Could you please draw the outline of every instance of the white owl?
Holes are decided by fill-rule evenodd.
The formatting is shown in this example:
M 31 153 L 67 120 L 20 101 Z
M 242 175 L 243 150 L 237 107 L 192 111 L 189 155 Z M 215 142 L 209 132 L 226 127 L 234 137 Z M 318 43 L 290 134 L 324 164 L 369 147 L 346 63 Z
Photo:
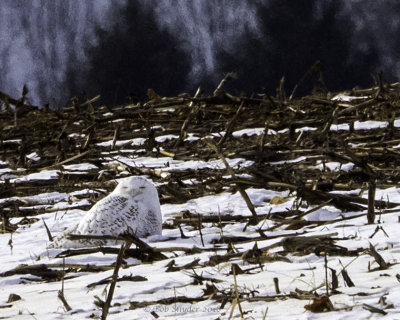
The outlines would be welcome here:
M 133 176 L 124 179 L 119 183 L 112 193 L 95 204 L 85 215 L 76 227 L 67 231 L 60 239 L 56 239 L 53 247 L 65 247 L 99 246 L 107 244 L 115 244 L 119 243 L 115 241 L 95 240 L 86 240 L 72 241 L 66 239 L 66 235 L 70 234 L 93 235 L 105 235 L 118 236 L 127 231 L 133 233 L 138 237 L 144 237 L 152 235 L 160 235 L 162 232 L 162 219 L 159 199 L 157 191 L 152 182 L 140 176 Z

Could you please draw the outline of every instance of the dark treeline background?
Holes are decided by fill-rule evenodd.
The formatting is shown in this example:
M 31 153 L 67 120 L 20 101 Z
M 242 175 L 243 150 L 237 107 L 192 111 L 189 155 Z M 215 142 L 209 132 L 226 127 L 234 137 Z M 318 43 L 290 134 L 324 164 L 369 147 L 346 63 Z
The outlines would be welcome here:
M 400 44 L 397 36 L 400 32 L 400 2 L 393 0 L 382 1 L 332 0 L 211 0 L 195 1 L 173 0 L 145 0 L 127 1 L 89 0 L 85 1 L 63 0 L 4 0 L 0 9 L 0 61 L 2 65 L 0 76 L 0 90 L 17 97 L 26 83 L 30 91 L 29 96 L 33 102 L 43 104 L 48 102 L 55 107 L 66 104 L 71 96 L 87 97 L 101 93 L 103 102 L 112 105 L 128 102 L 128 97 L 132 95 L 145 100 L 147 88 L 151 87 L 161 95 L 175 95 L 185 91 L 193 94 L 198 85 L 211 91 L 226 72 L 237 72 L 238 79 L 230 83 L 229 90 L 250 94 L 266 91 L 273 95 L 281 77 L 285 76 L 285 88 L 290 93 L 318 59 L 324 85 L 331 91 L 337 91 L 355 86 L 368 86 L 372 84 L 371 74 L 383 71 L 386 81 L 395 81 L 400 73 L 399 55 Z M 297 95 L 310 93 L 320 74 L 315 65 L 312 74 L 299 85 Z

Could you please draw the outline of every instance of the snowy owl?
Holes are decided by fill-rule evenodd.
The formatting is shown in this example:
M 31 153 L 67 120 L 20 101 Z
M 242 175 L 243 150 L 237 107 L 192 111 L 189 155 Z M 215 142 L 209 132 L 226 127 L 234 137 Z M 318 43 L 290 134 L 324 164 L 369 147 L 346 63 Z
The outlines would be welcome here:
M 159 200 L 157 190 L 151 181 L 139 176 L 133 176 L 122 180 L 117 186 L 112 193 L 95 204 L 86 214 L 77 226 L 69 230 L 59 239 L 55 239 L 54 247 L 71 247 L 94 246 L 109 244 L 115 244 L 119 243 L 115 241 L 95 240 L 85 240 L 73 241 L 65 239 L 68 234 L 95 235 L 105 235 L 118 236 L 127 231 L 133 233 L 138 237 L 145 237 L 151 235 L 158 235 L 162 233 L 162 220 Z

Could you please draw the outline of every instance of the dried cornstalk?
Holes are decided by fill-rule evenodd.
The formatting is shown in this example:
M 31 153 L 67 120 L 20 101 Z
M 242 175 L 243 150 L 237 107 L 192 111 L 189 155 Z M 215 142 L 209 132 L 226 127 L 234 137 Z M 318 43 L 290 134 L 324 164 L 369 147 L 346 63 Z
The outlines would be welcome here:
M 375 219 L 375 204 L 376 184 L 376 180 L 373 178 L 371 178 L 368 184 L 368 208 L 367 219 L 369 224 L 373 224 Z
M 366 252 L 373 257 L 378 264 L 380 270 L 384 270 L 388 268 L 388 265 L 383 258 L 376 250 L 374 246 L 370 243 L 369 250 Z
M 246 192 L 242 187 L 240 184 L 236 184 L 238 190 L 246 203 L 247 206 L 251 213 L 252 213 L 253 219 L 252 223 L 256 224 L 260 221 L 257 214 L 255 208 Z M 205 140 L 207 144 L 213 151 L 217 153 L 218 156 L 224 164 L 229 174 L 231 175 L 232 179 L 236 179 L 236 175 L 223 155 L 220 151 L 218 147 L 211 141 L 209 140 Z
M 116 284 L 118 277 L 118 272 L 122 264 L 123 259 L 125 251 L 130 247 L 131 243 L 127 240 L 125 243 L 121 245 L 121 248 L 117 257 L 117 258 L 111 282 L 106 301 L 105 301 L 102 312 L 101 320 L 106 320 L 109 310 L 110 305 L 112 300 Z
M 218 146 L 220 146 L 231 136 L 234 127 L 242 109 L 244 105 L 244 100 L 243 100 L 236 111 L 236 113 L 228 124 L 224 135 L 220 140 L 218 143 Z

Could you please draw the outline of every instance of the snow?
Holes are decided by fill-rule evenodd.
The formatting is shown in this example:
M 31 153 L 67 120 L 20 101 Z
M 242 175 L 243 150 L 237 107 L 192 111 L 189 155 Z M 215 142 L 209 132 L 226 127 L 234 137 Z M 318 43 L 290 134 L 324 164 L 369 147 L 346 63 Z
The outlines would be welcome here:
M 162 210 L 164 218 L 168 218 L 177 213 L 186 210 L 194 214 L 223 215 L 227 214 L 234 215 L 239 215 L 250 216 L 251 214 L 239 192 L 233 194 L 226 192 L 224 192 L 218 195 L 208 196 L 190 200 L 184 204 L 167 204 L 163 205 L 163 210 Z M 271 207 L 272 209 L 280 208 L 280 206 L 269 206 L 268 203 L 274 196 L 287 197 L 289 192 L 280 192 L 262 189 L 255 189 L 251 188 L 246 191 L 255 207 L 258 214 L 268 213 Z M 289 206 L 287 202 L 285 206 Z
M 26 154 L 26 158 L 27 158 L 33 161 L 39 161 L 41 159 L 37 153 L 36 152 L 32 152 L 34 153 L 31 153 L 27 155 Z
M 5 140 L 4 139 L 3 144 L 19 144 L 23 141 L 20 139 L 14 139 L 12 140 Z
M 180 136 L 169 134 L 171 135 L 167 135 L 159 136 L 155 138 L 156 142 L 159 142 L 160 143 L 168 141 L 174 139 L 178 139 L 179 137 Z
M 355 121 L 354 124 L 354 130 L 368 130 L 373 129 L 386 128 L 389 124 L 388 122 L 382 121 L 375 121 L 369 120 L 367 121 Z M 344 131 L 349 131 L 350 129 L 350 125 L 346 123 L 341 123 L 343 124 L 332 124 L 330 128 L 331 131 L 337 131 L 341 130 Z M 397 124 L 400 126 L 400 124 L 396 119 L 395 124 Z
M 384 128 L 388 127 L 389 123 L 385 121 L 377 121 L 370 120 L 366 121 L 355 121 L 354 124 L 354 130 L 367 130 Z M 330 127 L 330 131 L 349 131 L 350 129 L 350 124 L 346 123 L 343 123 L 339 124 L 332 124 Z M 295 131 L 296 133 L 310 131 L 315 131 L 318 129 L 314 127 L 303 127 L 301 128 L 297 128 Z M 395 120 L 394 123 L 394 127 L 400 127 L 400 120 Z M 282 129 L 284 130 L 279 130 L 278 133 L 283 134 L 287 133 L 290 129 Z M 275 133 L 269 131 L 268 135 L 269 134 L 273 134 Z
M 367 130 L 381 128 L 385 128 L 388 126 L 388 122 L 378 121 L 374 121 L 368 120 L 370 121 L 362 121 L 364 122 L 356 121 L 354 123 L 354 129 L 357 130 Z
M 351 96 L 343 94 L 337 94 L 330 100 L 346 102 L 350 102 L 354 100 L 364 100 L 370 98 L 367 96 Z
M 105 160 L 110 160 L 109 164 L 125 164 L 132 167 L 138 167 L 155 168 L 162 172 L 183 170 L 192 169 L 225 169 L 225 166 L 221 160 L 212 160 L 207 162 L 203 161 L 194 161 L 196 160 L 186 161 L 175 160 L 170 157 L 161 157 L 157 158 L 149 157 L 144 157 L 130 158 L 121 156 L 117 156 L 113 158 L 105 158 Z M 232 168 L 236 168 L 249 166 L 253 164 L 253 161 L 249 161 L 241 158 L 237 158 L 235 159 L 226 159 Z
M 206 223 L 201 236 L 198 229 L 184 223 L 180 225 L 187 238 L 182 238 L 179 228 L 164 228 L 163 235 L 142 239 L 155 248 L 177 247 L 209 249 L 216 247 L 211 241 L 230 236 L 260 237 L 259 229 L 275 228 L 265 232 L 269 238 L 257 241 L 257 247 L 262 248 L 277 245 L 267 251 L 270 255 L 283 250 L 279 243 L 285 236 L 301 235 L 308 236 L 335 234 L 337 244 L 353 250 L 364 248 L 358 256 L 327 256 L 328 267 L 337 271 L 339 283 L 338 293 L 330 297 L 336 310 L 328 313 L 312 313 L 303 308 L 312 301 L 283 297 L 297 290 L 315 290 L 322 296 L 325 292 L 325 258 L 312 253 L 301 256 L 289 254 L 284 259 L 262 263 L 262 271 L 257 264 L 246 263 L 239 257 L 215 266 L 205 264 L 216 255 L 226 253 L 226 244 L 219 244 L 219 251 L 203 251 L 189 255 L 182 251 L 166 252 L 167 259 L 146 264 L 132 258 L 126 259 L 127 266 L 119 270 L 119 276 L 142 276 L 148 280 L 139 282 L 123 281 L 117 283 L 108 319 L 155 319 L 152 312 L 162 319 L 230 319 L 231 303 L 222 306 L 211 298 L 194 304 L 187 303 L 157 304 L 144 307 L 131 308 L 133 303 L 181 296 L 201 297 L 206 284 L 211 284 L 211 280 L 203 280 L 203 284 L 194 284 L 193 274 L 221 281 L 214 284 L 222 293 L 234 289 L 235 278 L 230 272 L 233 262 L 244 270 L 251 269 L 248 273 L 235 275 L 239 292 L 253 292 L 257 296 L 276 296 L 273 278 L 278 278 L 282 298 L 271 301 L 242 301 L 241 306 L 247 319 L 269 319 L 276 320 L 313 319 L 354 320 L 369 319 L 400 319 L 400 288 L 397 277 L 400 273 L 400 241 L 398 237 L 400 206 L 381 214 L 378 223 L 371 225 L 366 223 L 366 209 L 361 212 L 342 212 L 329 204 L 302 217 L 314 223 L 294 230 L 280 229 L 278 223 L 271 218 L 295 207 L 295 195 L 286 190 L 278 191 L 249 187 L 246 191 L 258 214 L 265 217 L 257 226 L 248 226 L 240 222 Z M 25 209 L 42 209 L 45 213 L 36 215 L 37 221 L 22 225 L 13 233 L 0 233 L 0 274 L 22 265 L 58 265 L 61 271 L 63 262 L 76 265 L 76 271 L 67 273 L 64 281 L 46 281 L 30 274 L 18 274 L 10 276 L 0 276 L 0 319 L 87 319 L 100 317 L 102 311 L 93 304 L 96 296 L 104 300 L 108 285 L 87 286 L 112 275 L 113 269 L 97 272 L 85 272 L 82 268 L 87 265 L 110 266 L 115 263 L 116 255 L 97 253 L 73 256 L 64 259 L 57 256 L 62 250 L 50 248 L 44 221 L 54 236 L 61 234 L 67 228 L 78 223 L 92 204 L 88 199 L 90 195 L 102 193 L 106 190 L 81 189 L 71 192 L 33 193 L 26 197 L 13 197 L 0 199 L 0 206 L 21 200 Z M 239 192 L 225 192 L 192 199 L 185 203 L 161 205 L 163 221 L 166 225 L 180 212 L 187 211 L 195 215 L 252 215 Z M 168 174 L 173 171 L 206 169 L 224 170 L 225 166 L 220 160 L 200 161 L 182 161 L 167 157 L 154 158 L 133 156 L 131 151 L 129 156 L 103 154 L 104 165 L 124 165 L 142 168 L 153 168 L 156 172 Z M 28 174 L 22 175 L 10 180 L 16 183 L 23 181 L 58 179 L 59 170 L 49 170 Z M 400 187 L 376 190 L 375 199 L 400 203 Z M 340 164 L 336 162 L 323 163 L 316 161 L 315 166 L 318 170 L 347 171 L 354 169 L 354 163 Z M 390 266 L 387 270 L 376 270 L 377 264 L 365 251 L 371 243 Z M 386 122 L 366 121 L 354 123 L 356 131 L 386 127 Z M 166 273 L 167 264 L 173 260 L 178 267 L 192 262 L 199 258 L 199 266 Z M 98 168 L 90 163 L 63 165 L 64 170 L 87 171 Z M 238 158 L 227 158 L 233 169 L 248 166 L 253 162 Z M 254 247 L 254 241 L 235 243 L 235 250 L 243 252 Z M 263 128 L 235 131 L 234 136 L 262 134 Z M 66 311 L 57 296 L 62 287 L 72 311 Z M 144 144 L 145 138 L 117 141 L 118 146 Z M 311 158 L 302 156 L 291 160 L 271 162 L 271 166 L 305 161 Z M 344 267 L 354 283 L 355 287 L 347 287 L 340 273 Z M 386 316 L 365 310 L 364 304 L 385 309 Z M 367 190 L 335 191 L 344 194 L 360 194 L 367 199 Z M 19 294 L 22 300 L 6 303 L 10 294 Z M 347 124 L 331 125 L 331 130 L 348 130 Z M 169 135 L 157 137 L 161 142 L 178 137 Z M 241 319 L 237 305 L 231 319 Z M 283 198 L 283 202 L 274 205 L 271 200 L 275 197 Z M 112 146 L 112 140 L 97 145 L 107 147 Z M 202 182 L 190 179 L 183 183 L 193 184 Z M 380 304 L 383 298 L 393 309 Z M 17 223 L 23 218 L 12 218 L 10 223 Z M 4 175 L 13 172 L 8 168 L 3 168 Z M 299 208 L 306 211 L 316 207 Z M 198 138 L 190 134 L 187 139 Z M 242 174 L 243 179 L 252 177 Z M 311 128 L 300 128 L 303 132 Z
M 192 142 L 199 140 L 200 138 L 195 135 L 191 133 L 188 133 L 187 137 L 183 140 L 185 141 Z
M 327 319 L 361 319 L 365 318 L 374 319 L 379 317 L 362 308 L 364 303 L 379 307 L 379 298 L 384 295 L 389 303 L 394 304 L 395 309 L 386 309 L 389 318 L 398 316 L 400 289 L 395 278 L 400 271 L 399 259 L 400 241 L 396 240 L 398 231 L 397 213 L 386 214 L 382 216 L 381 226 L 388 236 L 381 232 L 369 239 L 377 225 L 367 225 L 364 217 L 355 218 L 344 224 L 340 211 L 329 205 L 308 215 L 306 220 L 317 221 L 335 221 L 327 226 L 321 225 L 308 230 L 310 235 L 337 232 L 341 238 L 353 237 L 347 240 L 338 241 L 338 246 L 343 242 L 348 248 L 368 247 L 370 241 L 374 245 L 387 262 L 394 263 L 388 270 L 368 272 L 368 264 L 377 267 L 370 256 L 364 255 L 357 257 L 328 257 L 328 266 L 340 272 L 344 266 L 355 284 L 353 288 L 346 287 L 339 275 L 340 293 L 331 297 L 332 303 L 340 310 L 326 314 L 313 314 L 303 309 L 308 300 L 286 299 L 271 302 L 242 302 L 242 308 L 249 312 L 246 316 L 261 319 L 268 306 L 267 319 Z M 155 305 L 129 310 L 130 301 L 149 301 L 176 296 L 201 297 L 204 286 L 191 284 L 193 271 L 185 270 L 165 273 L 166 264 L 174 259 L 177 266 L 192 262 L 197 257 L 202 263 L 215 253 L 203 252 L 195 255 L 178 254 L 169 259 L 145 265 L 134 259 L 129 259 L 129 267 L 120 270 L 119 276 L 139 275 L 148 279 L 141 282 L 118 282 L 108 319 L 152 319 L 151 311 L 164 319 L 210 319 L 229 315 L 231 306 L 229 302 L 222 310 L 219 303 L 208 300 L 194 304 L 180 303 L 169 305 Z M 0 278 L 0 304 L 6 305 L 9 293 L 21 295 L 22 300 L 14 302 L 10 308 L 0 308 L 2 318 L 29 319 L 33 316 L 38 319 L 86 319 L 91 315 L 100 316 L 101 312 L 92 304 L 96 295 L 103 299 L 105 284 L 90 288 L 86 286 L 112 275 L 112 269 L 97 273 L 77 272 L 64 281 L 64 295 L 73 309 L 67 313 L 56 296 L 61 287 L 61 282 L 46 282 L 30 275 L 17 275 Z M 308 290 L 319 287 L 324 281 L 324 258 L 311 254 L 304 256 L 287 256 L 291 262 L 277 261 L 265 264 L 263 272 L 236 275 L 239 291 L 257 291 L 257 295 L 275 295 L 273 278 L 278 277 L 282 294 L 287 294 L 295 289 Z M 21 264 L 37 265 L 42 264 L 62 264 L 62 259 L 54 257 L 61 251 L 54 249 L 46 249 L 48 242 L 45 230 L 41 221 L 22 227 L 12 235 L 12 249 L 8 244 L 11 234 L 0 234 L 0 272 L 5 272 Z M 194 199 L 185 204 L 175 205 L 167 204 L 161 206 L 165 221 L 182 210 L 187 210 L 196 214 L 250 214 L 239 193 L 232 194 L 225 192 L 215 195 Z M 165 229 L 161 238 L 146 241 L 154 247 L 201 246 L 199 232 L 186 226 L 182 226 L 188 239 L 181 239 L 178 229 Z M 206 277 L 224 281 L 214 284 L 221 290 L 232 288 L 234 281 L 233 276 L 229 274 L 231 263 L 237 263 L 243 270 L 251 267 L 238 258 L 223 266 L 195 268 L 195 272 Z M 48 213 L 37 216 L 45 221 L 54 234 L 62 232 L 66 227 L 79 221 L 86 211 L 64 208 L 56 214 Z M 291 206 L 290 199 L 285 204 L 273 205 L 268 202 L 275 196 L 287 198 L 290 193 L 249 188 L 247 193 L 260 214 L 271 210 L 278 211 Z M 244 233 L 242 224 L 226 224 L 222 229 L 215 227 L 203 228 L 203 236 L 206 247 L 211 247 L 209 242 L 220 237 L 221 231 L 225 236 L 234 235 L 258 236 L 256 227 L 249 227 Z M 65 264 L 78 264 L 110 265 L 116 260 L 114 255 L 94 254 L 65 258 Z M 377 190 L 377 198 L 389 196 L 391 201 L 400 201 L 400 192 L 396 187 L 384 190 Z M 68 194 L 39 194 L 37 202 L 50 203 L 49 198 L 55 201 L 66 199 Z M 268 236 L 276 236 L 304 232 L 303 230 L 270 232 Z M 259 248 L 271 245 L 280 240 L 276 239 L 259 241 Z M 251 249 L 253 242 L 236 245 L 237 250 Z M 241 318 L 236 307 L 235 318 Z
M 264 128 L 252 128 L 246 129 L 248 128 L 240 130 L 239 130 L 232 133 L 233 136 L 236 137 L 240 137 L 244 135 L 250 136 L 255 135 L 260 135 L 264 134 L 265 130 Z M 269 128 L 268 133 L 268 135 L 275 135 L 276 133 L 277 132 Z
M 144 138 L 137 138 L 133 139 L 125 140 L 120 140 L 116 141 L 115 145 L 118 147 L 126 145 L 137 146 L 143 145 L 145 143 L 146 139 Z M 100 142 L 102 143 L 97 143 L 98 146 L 103 147 L 111 147 L 113 144 L 113 140 L 108 140 L 110 141 Z
M 301 162 L 307 160 L 307 157 L 303 156 L 300 156 L 300 157 L 290 160 L 278 161 L 270 162 L 271 165 L 279 165 L 287 163 L 296 163 Z
M 339 162 L 326 162 L 324 165 L 321 160 L 318 160 L 317 163 L 318 164 L 314 167 L 322 171 L 325 169 L 329 169 L 331 171 L 347 171 L 345 172 L 351 171 L 354 167 L 355 166 L 353 163 L 349 163 L 343 164 Z
M 0 175 L 4 175 L 3 174 L 12 172 L 12 169 L 8 168 L 4 168 L 0 169 Z
M 70 134 L 69 133 L 68 137 L 71 138 L 75 139 L 80 138 L 82 139 L 85 138 L 85 134 L 81 134 L 74 133 Z M 79 123 L 78 124 L 79 126 Z
M 332 124 L 330 128 L 330 131 L 340 131 L 338 130 L 349 131 L 350 129 L 350 128 L 349 124 L 345 123 L 343 124 Z
M 127 120 L 125 119 L 118 119 L 110 121 L 113 123 L 117 123 L 124 122 Z
M 81 164 L 64 165 L 62 166 L 64 170 L 75 171 L 84 171 L 97 170 L 98 168 L 98 167 L 92 164 L 88 163 L 79 163 Z
M 60 201 L 64 201 L 68 200 L 68 194 L 64 193 L 54 192 L 50 192 L 52 193 L 47 193 L 30 196 L 20 197 L 16 197 L 16 196 L 8 198 L 0 199 L 0 205 L 2 205 L 6 203 L 17 201 L 21 201 L 24 203 L 28 203 L 32 205 L 35 204 L 52 204 Z
M 58 179 L 59 171 L 57 170 L 43 170 L 43 171 L 36 173 L 29 174 L 25 176 L 23 176 L 13 179 L 10 180 L 11 183 L 15 183 L 31 181 L 47 180 L 51 180 Z
M 315 131 L 317 130 L 317 128 L 311 127 L 305 126 L 307 127 L 298 128 L 294 131 L 297 133 L 300 132 Z

